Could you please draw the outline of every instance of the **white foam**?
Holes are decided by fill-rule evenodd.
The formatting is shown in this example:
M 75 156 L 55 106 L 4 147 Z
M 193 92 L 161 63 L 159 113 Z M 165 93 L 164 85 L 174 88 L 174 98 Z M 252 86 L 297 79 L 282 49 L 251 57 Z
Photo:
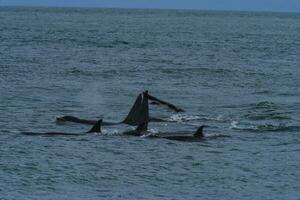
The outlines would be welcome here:
M 221 121 L 223 120 L 223 115 L 218 115 L 216 119 L 216 120 Z
M 201 119 L 199 116 L 190 116 L 192 115 L 188 116 L 188 115 L 174 114 L 176 115 L 172 115 L 169 120 L 172 121 L 182 121 L 180 122 L 184 121 L 187 121 Z
M 239 128 L 238 125 L 238 121 L 232 121 L 230 127 L 232 129 L 238 129 Z
M 115 129 L 105 129 L 103 130 L 102 130 L 101 134 L 110 136 L 115 135 L 120 135 L 121 133 L 119 130 Z
M 160 132 L 159 131 L 158 129 L 149 129 L 149 131 L 148 132 L 152 134 L 156 134 Z
M 170 121 L 182 122 L 189 121 L 197 120 L 214 121 L 222 122 L 229 121 L 225 119 L 223 115 L 221 115 L 221 114 L 215 117 L 209 117 L 211 116 L 206 117 L 202 116 L 202 117 L 195 115 L 188 115 L 177 114 L 173 115 L 167 120 Z

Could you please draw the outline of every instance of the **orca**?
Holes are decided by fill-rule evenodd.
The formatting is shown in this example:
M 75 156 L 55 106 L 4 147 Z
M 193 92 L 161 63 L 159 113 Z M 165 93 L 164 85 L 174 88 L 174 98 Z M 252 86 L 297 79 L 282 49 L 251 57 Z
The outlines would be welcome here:
M 161 138 L 170 140 L 187 141 L 197 141 L 201 140 L 205 137 L 203 133 L 203 129 L 209 126 L 203 125 L 199 127 L 196 132 L 192 133 L 183 132 L 167 133 L 159 133 L 155 135 L 153 135 L 150 137 Z
M 145 121 L 149 121 L 149 109 L 148 100 L 146 97 L 145 99 L 143 94 L 139 94 L 134 103 L 128 114 L 124 120 L 120 122 L 111 122 L 103 121 L 102 124 L 104 126 L 116 125 L 121 124 L 126 124 L 134 126 L 138 125 L 143 122 Z M 66 116 L 56 118 L 57 123 L 58 122 L 70 122 L 84 124 L 89 125 L 94 124 L 97 120 L 93 120 L 83 119 L 68 115 Z
M 203 129 L 206 127 L 208 127 L 207 125 L 203 125 L 199 127 L 196 131 L 196 132 L 189 133 L 187 132 L 161 132 L 154 134 L 147 134 L 148 125 L 148 121 L 146 121 L 142 123 L 134 130 L 127 131 L 123 133 L 123 135 L 138 136 L 144 136 L 152 138 L 158 138 L 171 140 L 186 141 L 199 141 L 206 137 L 205 136 L 203 133 Z
M 149 110 L 148 95 L 149 97 L 148 91 L 146 91 L 141 94 L 139 94 L 134 103 L 132 107 L 124 120 L 120 122 L 110 122 L 104 121 L 102 122 L 102 126 L 108 126 L 121 124 L 125 124 L 133 126 L 137 126 L 142 123 L 146 121 L 151 122 L 168 122 L 170 121 L 166 120 L 149 116 Z M 70 122 L 84 124 L 88 125 L 92 125 L 96 123 L 96 120 L 83 119 L 76 117 L 67 115 L 62 117 L 57 117 L 56 120 L 58 122 Z M 151 95 L 150 98 L 154 98 Z
M 96 122 L 90 130 L 84 133 L 73 133 L 57 132 L 47 132 L 43 133 L 27 132 L 22 132 L 23 135 L 41 136 L 72 136 L 86 135 L 92 133 L 101 133 L 101 131 L 102 119 L 101 119 L 97 121 Z

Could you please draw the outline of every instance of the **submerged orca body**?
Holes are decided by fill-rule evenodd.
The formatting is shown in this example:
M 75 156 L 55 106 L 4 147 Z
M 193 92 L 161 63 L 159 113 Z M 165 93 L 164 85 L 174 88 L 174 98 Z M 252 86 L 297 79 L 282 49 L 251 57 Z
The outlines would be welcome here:
M 78 123 L 82 124 L 91 125 L 95 124 L 97 121 L 98 120 L 91 120 L 78 118 L 73 116 L 70 116 L 66 115 L 68 116 L 58 117 L 57 116 L 56 121 L 59 122 L 71 122 Z M 103 121 L 102 124 L 102 126 L 109 125 L 114 125 L 121 124 L 121 122 L 109 122 Z
M 157 138 L 161 138 L 170 140 L 187 141 L 198 141 L 204 139 L 203 128 L 208 127 L 205 125 L 203 125 L 199 127 L 195 133 L 161 133 L 151 136 Z
M 140 136 L 145 135 L 143 134 L 147 131 L 148 123 L 145 123 L 145 122 L 141 124 L 134 130 L 127 131 L 123 132 L 123 135 L 134 136 Z
M 99 120 L 95 122 L 97 123 L 94 123 L 93 127 L 88 131 L 84 133 L 73 133 L 57 132 L 48 132 L 42 133 L 26 132 L 22 132 L 23 135 L 41 136 L 72 136 L 86 135 L 90 133 L 101 133 L 101 129 L 102 119 Z

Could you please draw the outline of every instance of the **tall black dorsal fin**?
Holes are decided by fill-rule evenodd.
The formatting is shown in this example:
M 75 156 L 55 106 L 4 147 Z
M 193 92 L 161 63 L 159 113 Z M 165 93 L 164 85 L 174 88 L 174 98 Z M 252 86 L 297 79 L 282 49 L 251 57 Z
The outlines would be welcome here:
M 123 122 L 123 123 L 128 124 L 133 126 L 140 125 L 140 124 L 149 120 L 149 111 L 148 98 L 145 98 L 145 96 L 141 94 L 139 94 L 135 102 L 127 116 Z
M 208 127 L 205 125 L 201 125 L 203 126 L 200 126 L 194 134 L 194 137 L 204 137 L 203 130 L 203 128 Z
M 101 119 L 97 121 L 94 125 L 87 133 L 101 133 L 101 127 L 102 119 Z

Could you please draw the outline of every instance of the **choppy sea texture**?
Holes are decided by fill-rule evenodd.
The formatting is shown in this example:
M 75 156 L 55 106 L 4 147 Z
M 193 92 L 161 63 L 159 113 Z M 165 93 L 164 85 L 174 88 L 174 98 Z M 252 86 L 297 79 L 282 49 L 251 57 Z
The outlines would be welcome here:
M 226 12 L 117 9 L 22 8 L 0 7 L 0 192 L 0 199 L 237 199 L 299 199 L 300 193 L 300 77 L 300 13 Z M 205 130 L 207 138 L 201 142 L 190 143 L 145 138 L 120 136 L 121 131 L 131 128 L 126 126 L 104 127 L 105 135 L 93 135 L 73 137 L 32 137 L 19 135 L 23 131 L 43 132 L 48 131 L 85 132 L 88 126 L 67 124 L 63 126 L 55 123 L 55 116 L 70 115 L 93 119 L 102 118 L 119 121 L 124 118 L 138 93 L 146 89 L 154 95 L 186 109 L 187 113 L 177 114 L 151 105 L 151 115 L 176 120 L 179 124 L 150 124 L 149 129 L 153 131 L 175 131 L 180 130 L 193 131 L 200 125 L 205 124 L 211 126 Z M 222 135 L 231 137 L 214 137 Z

